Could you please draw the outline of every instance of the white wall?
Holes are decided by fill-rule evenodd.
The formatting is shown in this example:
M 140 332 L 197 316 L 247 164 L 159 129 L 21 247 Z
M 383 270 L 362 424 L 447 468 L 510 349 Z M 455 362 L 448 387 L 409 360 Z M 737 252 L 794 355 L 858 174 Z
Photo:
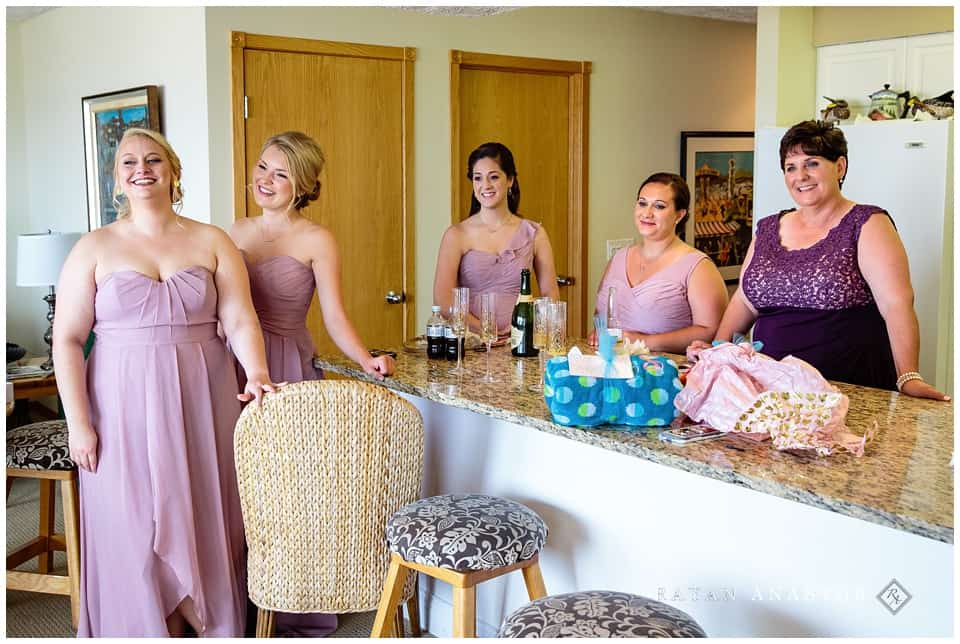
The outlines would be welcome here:
M 7 337 L 39 354 L 47 351 L 41 337 L 46 327 L 45 289 L 15 287 L 16 235 L 21 232 L 36 232 L 51 228 L 58 231 L 87 231 L 87 218 L 81 97 L 153 83 L 160 86 L 162 128 L 184 163 L 185 215 L 210 222 L 210 190 L 207 118 L 205 43 L 202 8 L 127 8 L 69 7 L 52 10 L 20 23 L 7 23 Z

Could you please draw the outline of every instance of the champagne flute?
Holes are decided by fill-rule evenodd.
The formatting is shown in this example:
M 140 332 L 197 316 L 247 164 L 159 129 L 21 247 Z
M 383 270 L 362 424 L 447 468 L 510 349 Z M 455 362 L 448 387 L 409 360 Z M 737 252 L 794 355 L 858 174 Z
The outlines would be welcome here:
M 461 375 L 466 371 L 462 365 L 463 355 L 465 348 L 466 321 L 469 314 L 470 300 L 470 289 L 466 287 L 454 287 L 452 293 L 451 318 L 450 323 L 453 331 L 457 338 L 457 366 L 450 370 L 450 374 Z
M 549 306 L 552 300 L 548 297 L 541 297 L 534 300 L 534 321 L 533 344 L 538 351 L 540 372 L 538 384 L 529 386 L 528 391 L 543 393 L 544 380 L 545 354 L 548 345 L 547 338 L 547 332 L 549 312 Z
M 493 377 L 490 372 L 490 355 L 493 343 L 497 338 L 496 293 L 485 293 L 480 296 L 480 318 L 481 340 L 485 343 L 487 351 L 486 360 L 486 375 L 480 380 L 489 383 L 496 382 L 496 378 Z
M 551 356 L 563 355 L 566 351 L 566 323 L 567 303 L 563 301 L 550 302 L 550 314 L 548 326 L 548 351 Z

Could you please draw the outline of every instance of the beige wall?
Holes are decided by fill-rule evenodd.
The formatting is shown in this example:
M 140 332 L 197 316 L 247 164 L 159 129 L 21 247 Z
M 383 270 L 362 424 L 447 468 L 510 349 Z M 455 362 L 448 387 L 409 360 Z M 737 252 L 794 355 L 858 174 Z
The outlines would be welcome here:
M 817 7 L 813 9 L 813 44 L 816 47 L 825 45 L 954 31 L 954 9 L 950 6 L 943 7 L 925 6 L 901 6 L 875 7 Z
M 232 30 L 268 34 L 386 45 L 416 47 L 414 139 L 415 177 L 417 316 L 419 326 L 428 318 L 437 249 L 443 231 L 450 221 L 449 49 L 550 58 L 591 61 L 589 172 L 589 290 L 594 291 L 606 262 L 604 239 L 633 237 L 632 204 L 638 184 L 654 170 L 678 170 L 680 130 L 751 130 L 754 122 L 754 85 L 755 25 L 684 17 L 626 8 L 594 7 L 526 8 L 498 16 L 482 17 L 437 16 L 396 9 L 360 7 L 340 8 L 300 7 L 269 8 L 207 7 L 206 18 L 210 158 L 223 160 L 210 168 L 213 222 L 227 227 L 232 220 L 228 34 Z M 532 170 L 520 160 L 519 175 Z
M 780 11 L 779 30 L 780 35 L 778 61 L 781 72 L 778 77 L 777 104 L 777 124 L 790 125 L 811 118 L 810 107 L 815 101 L 817 53 L 812 41 L 813 26 L 815 10 L 810 7 L 782 7 Z

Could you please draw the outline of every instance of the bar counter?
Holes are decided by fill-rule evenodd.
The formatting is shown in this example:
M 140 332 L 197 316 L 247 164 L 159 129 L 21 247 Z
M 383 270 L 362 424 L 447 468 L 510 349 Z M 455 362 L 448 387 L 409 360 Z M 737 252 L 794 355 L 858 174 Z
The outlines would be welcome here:
M 846 425 L 859 436 L 875 421 L 880 429 L 860 459 L 840 450 L 827 457 L 797 451 L 779 452 L 766 441 L 761 443 L 735 436 L 680 446 L 658 441 L 656 428 L 610 427 L 583 429 L 553 423 L 542 395 L 527 389 L 538 381 L 538 360 L 513 358 L 506 347 L 499 347 L 490 352 L 491 372 L 499 381 L 491 384 L 483 383 L 486 354 L 469 351 L 464 364 L 470 372 L 459 379 L 446 373 L 456 363 L 429 360 L 423 355 L 397 351 L 397 373 L 382 383 L 393 390 L 457 407 L 646 460 L 944 542 L 953 544 L 953 404 L 916 399 L 884 390 L 834 383 L 851 400 Z M 317 358 L 315 365 L 329 371 L 375 383 L 356 364 L 340 356 Z
M 680 446 L 659 441 L 656 429 L 604 426 L 587 430 L 553 423 L 542 394 L 528 388 L 539 381 L 539 360 L 514 358 L 504 346 L 492 350 L 489 365 L 497 383 L 483 383 L 486 353 L 467 351 L 464 376 L 449 375 L 453 363 L 398 349 L 396 374 L 376 382 L 342 355 L 317 357 L 314 365 L 326 371 L 387 386 L 415 404 L 424 416 L 427 442 L 423 491 L 424 495 L 469 491 L 503 495 L 528 504 L 546 519 L 551 531 L 541 560 L 549 593 L 600 588 L 633 592 L 666 601 L 693 615 L 711 636 L 942 636 L 952 634 L 953 478 L 953 404 L 909 398 L 894 392 L 834 383 L 851 400 L 846 425 L 859 435 L 875 422 L 879 429 L 860 459 L 838 449 L 832 456 L 774 449 L 771 444 L 734 436 Z M 502 617 L 524 602 L 522 583 L 505 581 L 497 601 L 480 601 L 478 634 L 493 635 Z M 893 612 L 879 597 L 893 579 L 912 597 L 912 605 Z M 447 591 L 430 583 L 423 591 L 425 607 L 438 616 L 448 614 Z M 429 624 L 429 631 L 443 637 L 448 617 L 438 617 Z

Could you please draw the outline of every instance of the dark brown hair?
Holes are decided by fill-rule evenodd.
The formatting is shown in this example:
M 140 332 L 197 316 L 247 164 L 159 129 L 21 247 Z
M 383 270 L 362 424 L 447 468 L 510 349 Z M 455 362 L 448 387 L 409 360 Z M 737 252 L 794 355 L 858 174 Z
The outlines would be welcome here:
M 500 142 L 488 142 L 479 146 L 469 155 L 468 162 L 467 178 L 472 182 L 474 165 L 481 159 L 490 158 L 496 161 L 508 179 L 512 177 L 513 183 L 507 193 L 507 204 L 510 212 L 517 215 L 520 199 L 520 190 L 514 158 L 510 150 Z M 480 211 L 480 204 L 475 195 L 471 192 L 470 216 Z
M 808 155 L 823 157 L 834 163 L 841 157 L 847 158 L 848 168 L 849 163 L 846 138 L 841 130 L 826 122 L 809 120 L 801 122 L 791 127 L 781 139 L 779 152 L 781 171 L 785 169 L 785 158 L 793 150 L 798 148 Z
M 647 184 L 654 183 L 665 185 L 671 188 L 673 195 L 674 206 L 675 210 L 688 210 L 690 201 L 690 192 L 686 182 L 680 175 L 672 173 L 660 172 L 651 175 L 642 183 L 637 193 L 637 200 L 641 191 Z

